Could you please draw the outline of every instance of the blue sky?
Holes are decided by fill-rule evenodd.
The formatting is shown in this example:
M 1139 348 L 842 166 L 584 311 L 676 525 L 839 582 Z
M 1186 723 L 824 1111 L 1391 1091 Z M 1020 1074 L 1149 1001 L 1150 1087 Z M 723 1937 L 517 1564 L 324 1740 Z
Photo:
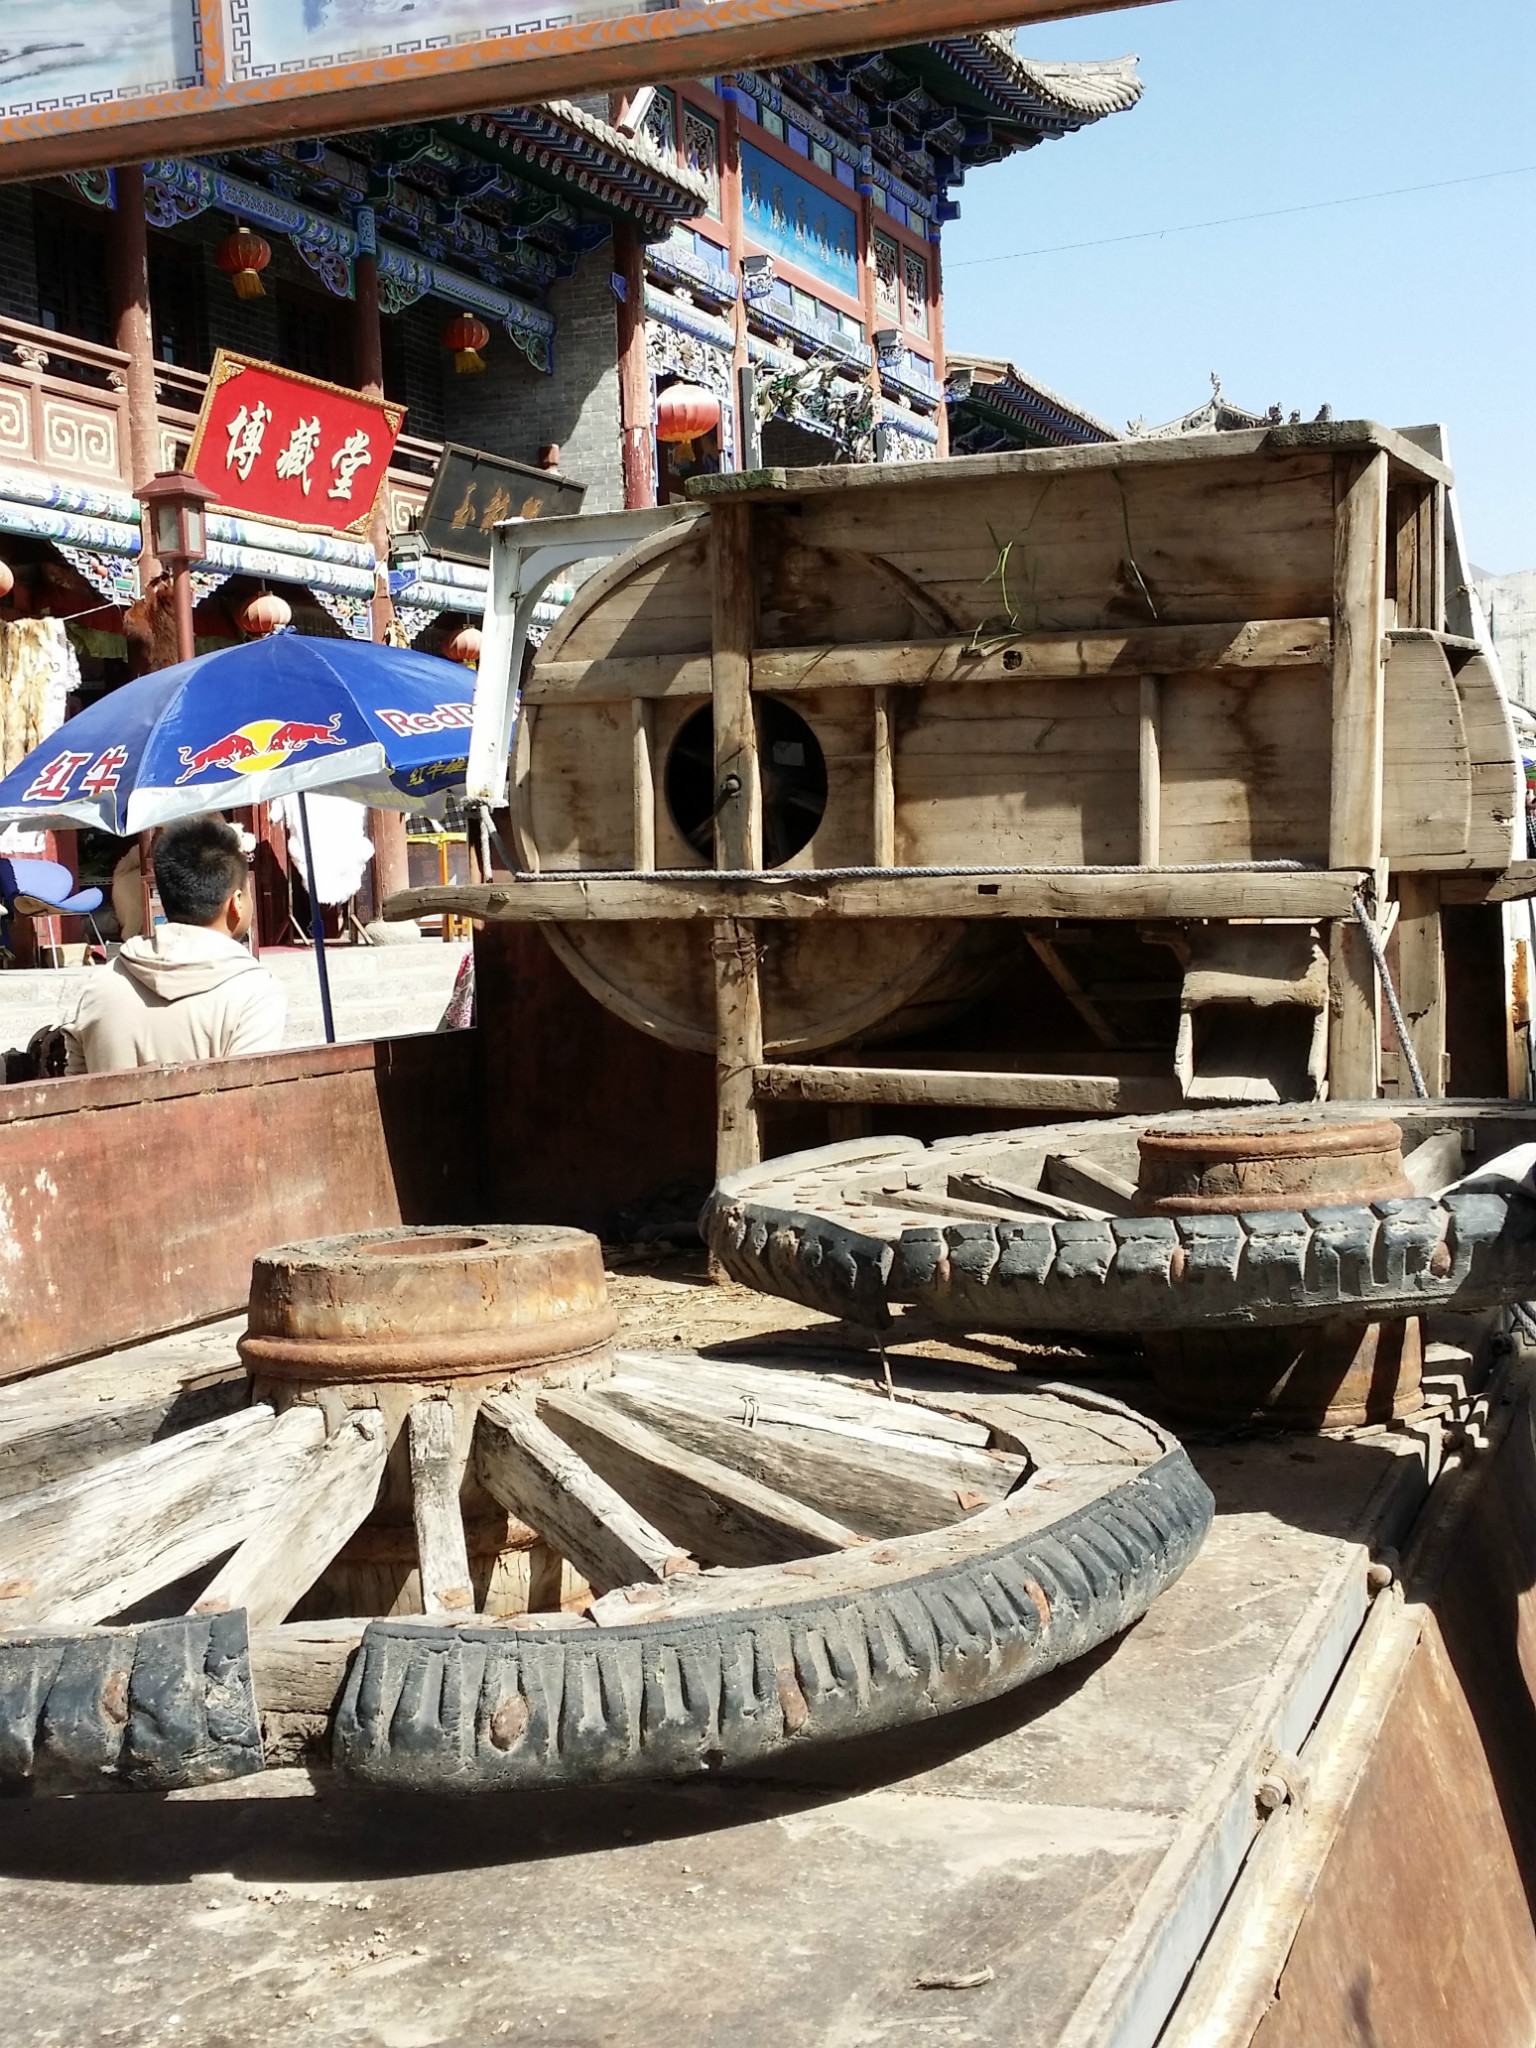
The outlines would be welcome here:
M 1260 411 L 1276 401 L 1310 419 L 1325 400 L 1338 417 L 1447 422 L 1470 553 L 1496 574 L 1536 565 L 1536 172 L 1231 225 L 1000 261 L 980 260 L 1479 174 L 1536 165 L 1536 0 L 1164 0 L 1159 4 L 1027 29 L 1018 36 L 1022 53 L 1055 59 L 1139 54 L 1146 93 L 1138 108 L 999 165 L 971 171 L 944 243 L 947 345 L 1004 357 L 1110 423 L 1167 421 L 1204 400 L 1213 369 L 1234 401 Z

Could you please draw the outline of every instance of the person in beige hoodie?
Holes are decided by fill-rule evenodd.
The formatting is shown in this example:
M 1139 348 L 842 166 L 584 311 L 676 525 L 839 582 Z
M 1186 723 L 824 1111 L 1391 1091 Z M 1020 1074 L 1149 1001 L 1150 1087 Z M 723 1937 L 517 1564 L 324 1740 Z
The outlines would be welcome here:
M 283 1042 L 287 1000 L 277 980 L 255 960 L 243 942 L 252 922 L 253 900 L 249 868 L 236 830 L 216 816 L 198 816 L 169 826 L 156 842 L 153 855 L 155 879 L 166 920 L 147 935 L 128 938 L 109 967 L 91 976 L 66 1033 L 69 1072 L 92 1072 L 220 1058 L 276 1050 Z

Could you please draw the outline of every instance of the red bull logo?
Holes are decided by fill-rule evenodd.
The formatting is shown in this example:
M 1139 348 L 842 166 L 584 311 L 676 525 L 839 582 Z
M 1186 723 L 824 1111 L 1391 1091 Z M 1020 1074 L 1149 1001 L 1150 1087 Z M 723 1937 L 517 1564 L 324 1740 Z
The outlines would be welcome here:
M 344 742 L 339 731 L 342 714 L 336 713 L 326 725 L 301 721 L 254 720 L 199 749 L 179 748 L 183 773 L 177 778 L 178 786 L 211 769 L 227 768 L 242 774 L 254 774 L 280 765 L 293 755 L 312 745 L 343 746 Z

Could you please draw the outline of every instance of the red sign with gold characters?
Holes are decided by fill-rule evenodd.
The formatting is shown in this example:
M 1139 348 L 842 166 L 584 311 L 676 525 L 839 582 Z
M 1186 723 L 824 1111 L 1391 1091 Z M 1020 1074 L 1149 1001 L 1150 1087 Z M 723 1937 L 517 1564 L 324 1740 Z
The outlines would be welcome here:
M 404 418 L 405 408 L 222 349 L 216 355 L 186 467 L 215 492 L 218 505 L 244 516 L 288 525 L 365 533 Z

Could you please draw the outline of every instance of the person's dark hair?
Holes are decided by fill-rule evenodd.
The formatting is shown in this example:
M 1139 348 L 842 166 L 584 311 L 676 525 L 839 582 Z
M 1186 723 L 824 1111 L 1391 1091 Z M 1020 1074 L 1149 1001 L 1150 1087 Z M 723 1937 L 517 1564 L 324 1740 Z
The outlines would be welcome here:
M 244 884 L 248 867 L 235 829 L 217 816 L 204 815 L 173 823 L 155 841 L 152 852 L 153 873 L 166 920 L 204 928 L 216 922 L 228 897 Z

